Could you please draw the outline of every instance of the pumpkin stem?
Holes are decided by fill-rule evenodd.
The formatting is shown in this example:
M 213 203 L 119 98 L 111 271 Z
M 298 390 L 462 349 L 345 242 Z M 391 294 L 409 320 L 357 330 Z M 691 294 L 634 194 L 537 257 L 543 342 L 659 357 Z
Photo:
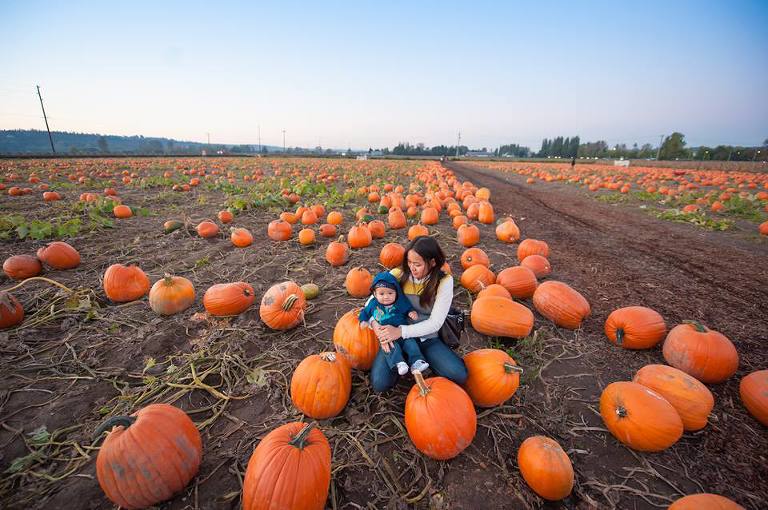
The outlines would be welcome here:
M 111 429 L 116 426 L 122 426 L 126 428 L 130 427 L 134 423 L 136 422 L 137 418 L 133 416 L 127 416 L 122 415 L 118 416 L 115 416 L 108 419 L 97 428 L 94 434 L 94 441 L 98 441 L 104 432 Z
M 514 372 L 515 373 L 522 374 L 523 372 L 523 368 L 508 362 L 503 363 L 503 364 L 505 372 L 509 374 Z
M 331 362 L 335 362 L 336 358 L 335 353 L 331 352 L 324 352 L 320 354 L 321 359 L 325 361 Z
M 684 323 L 692 325 L 695 328 L 697 332 L 702 333 L 706 333 L 707 329 L 702 323 L 696 320 L 685 320 Z
M 616 341 L 617 345 L 621 346 L 623 344 L 624 334 L 624 330 L 620 328 L 616 330 Z
M 164 283 L 166 286 L 170 286 L 173 285 L 173 276 L 169 273 L 165 273 L 164 276 Z
M 626 418 L 628 415 L 626 408 L 625 408 L 622 406 L 618 406 L 615 411 L 617 415 L 621 418 Z
M 317 427 L 317 422 L 313 421 L 313 422 L 308 423 L 300 430 L 298 434 L 289 441 L 289 444 L 299 449 L 303 449 L 306 445 L 308 438 L 309 434 L 313 428 Z
M 294 304 L 299 298 L 296 294 L 291 294 L 291 295 L 287 297 L 282 306 L 282 310 L 287 312 L 291 309 Z
M 431 390 L 426 384 L 422 374 L 419 371 L 413 374 L 420 391 L 421 396 L 426 396 Z

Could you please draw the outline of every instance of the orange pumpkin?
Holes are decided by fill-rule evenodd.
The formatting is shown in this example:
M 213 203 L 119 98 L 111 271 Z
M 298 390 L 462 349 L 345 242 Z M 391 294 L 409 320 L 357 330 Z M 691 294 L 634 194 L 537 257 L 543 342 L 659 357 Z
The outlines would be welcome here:
M 361 298 L 369 296 L 371 292 L 370 288 L 373 282 L 373 277 L 369 271 L 362 267 L 357 267 L 352 269 L 347 273 L 345 281 L 345 287 L 350 295 L 357 298 Z
M 463 225 L 468 224 L 469 220 L 468 219 L 465 215 L 459 214 L 454 216 L 453 215 L 452 224 L 453 228 L 456 229 L 460 228 L 462 224 Z
M 348 233 L 347 239 L 350 247 L 353 249 L 358 249 L 370 246 L 372 239 L 371 231 L 363 224 L 359 224 L 352 227 Z
M 286 281 L 272 286 L 264 295 L 261 301 L 260 309 L 259 313 L 262 320 L 266 325 L 272 329 L 279 330 L 286 330 L 291 329 L 303 321 L 306 304 L 306 300 L 304 294 L 296 283 L 291 281 Z
M 609 384 L 602 393 L 600 400 L 600 413 L 607 428 L 617 439 L 629 447 L 639 451 L 655 452 L 664 450 L 679 440 L 683 432 L 683 423 L 677 411 L 666 399 L 653 390 L 637 383 L 621 381 Z
M 3 270 L 8 277 L 17 280 L 22 280 L 39 275 L 42 271 L 42 266 L 39 259 L 37 257 L 29 255 L 15 255 L 6 259 L 3 264 Z
M 118 205 L 113 208 L 113 214 L 116 218 L 123 219 L 132 217 L 133 214 L 131 208 L 125 205 Z
M 343 221 L 343 214 L 337 211 L 333 211 L 327 214 L 327 223 L 333 225 L 340 225 Z
M 544 499 L 551 501 L 561 500 L 571 493 L 574 483 L 574 473 L 571 461 L 557 441 L 545 436 L 534 436 L 526 439 L 519 448 L 517 459 L 521 474 L 531 489 Z
M 744 507 L 725 497 L 710 493 L 700 493 L 686 496 L 678 499 L 669 506 L 667 510 L 746 510 Z
M 305 510 L 323 510 L 328 496 L 331 477 L 331 451 L 328 441 L 321 431 L 315 428 L 315 423 L 291 422 L 274 429 L 261 440 L 251 456 L 243 479 L 242 502 L 242 510 L 300 509 Z
M 530 309 L 519 303 L 503 297 L 493 296 L 487 296 L 474 301 L 471 308 L 470 318 L 473 329 L 484 335 L 517 338 L 522 338 L 527 336 L 531 333 L 534 322 L 534 316 Z
M 494 407 L 502 404 L 512 397 L 519 387 L 520 375 L 523 370 L 517 366 L 515 360 L 504 351 L 497 349 L 477 349 L 465 355 L 463 359 L 468 372 L 467 379 L 463 386 L 476 406 L 483 407 Z
M 291 224 L 285 221 L 281 220 L 274 220 L 268 224 L 268 235 L 270 239 L 277 241 L 285 241 L 291 238 L 293 234 L 292 228 Z
M 412 240 L 418 237 L 426 236 L 430 235 L 429 234 L 428 228 L 421 224 L 415 224 L 410 227 L 408 231 L 408 240 Z
M 342 411 L 348 402 L 351 391 L 351 366 L 345 357 L 332 352 L 325 352 L 308 356 L 298 365 L 291 379 L 290 390 L 291 399 L 296 408 L 307 416 L 320 420 L 334 417 Z
M 421 452 L 431 458 L 439 460 L 447 460 L 455 457 L 470 445 L 476 434 L 477 416 L 471 399 L 461 387 L 444 377 L 433 377 L 425 380 L 420 373 L 415 373 L 416 384 L 412 388 L 407 397 L 405 407 L 405 423 L 408 434 L 415 447 Z
M 192 283 L 187 279 L 183 277 L 166 274 L 163 279 L 157 281 L 150 290 L 149 295 L 149 303 L 152 310 L 161 315 L 171 315 L 187 309 L 195 302 L 195 291 Z
M 477 295 L 476 299 L 480 299 L 484 297 L 494 296 L 501 297 L 512 300 L 512 297 L 509 292 L 502 286 L 498 284 L 492 284 L 480 291 Z
M 316 213 L 311 209 L 306 209 L 301 216 L 301 223 L 305 225 L 309 225 L 316 224 L 318 220 Z
M 611 342 L 626 349 L 645 349 L 652 348 L 662 340 L 667 332 L 663 317 L 656 311 L 646 307 L 638 306 L 631 306 L 614 310 L 608 317 L 604 325 L 605 334 Z
M 371 233 L 372 239 L 379 239 L 384 237 L 386 232 L 386 228 L 384 224 L 381 220 L 371 220 L 367 225 L 368 229 Z
M 337 236 L 337 230 L 336 225 L 328 223 L 321 225 L 319 229 L 320 234 L 322 237 L 331 238 Z
M 298 239 L 299 243 L 303 246 L 309 246 L 315 244 L 316 240 L 315 232 L 310 228 L 306 228 L 299 231 Z M 335 234 L 335 227 L 330 225 L 333 229 Z
M 216 224 L 211 221 L 206 220 L 198 224 L 196 228 L 197 233 L 200 237 L 207 238 L 213 238 L 219 234 L 219 228 Z
M 388 214 L 388 222 L 390 229 L 395 230 L 405 228 L 407 224 L 407 222 L 404 212 L 399 208 L 391 208 Z
M 581 323 L 590 313 L 590 305 L 582 295 L 566 284 L 558 281 L 547 281 L 539 285 L 533 295 L 533 303 L 537 311 L 560 327 L 568 329 L 577 329 Z
M 150 282 L 148 277 L 140 267 L 136 266 L 125 266 L 121 264 L 113 264 L 105 272 L 103 278 L 103 286 L 106 296 L 114 302 L 120 303 L 133 301 L 139 299 L 148 293 L 150 289 Z
M 534 254 L 526 256 L 520 263 L 521 266 L 526 267 L 532 270 L 538 279 L 548 276 L 551 272 L 551 267 L 549 261 L 543 256 Z
M 439 219 L 439 214 L 436 208 L 432 207 L 426 207 L 422 210 L 420 222 L 426 225 L 433 225 L 438 223 Z
M 218 212 L 217 216 L 220 221 L 225 224 L 231 223 L 233 221 L 234 217 L 232 213 L 230 211 L 226 210 L 222 210 Z
M 460 226 L 457 230 L 457 241 L 463 246 L 468 248 L 473 246 L 480 242 L 480 232 L 477 226 L 473 225 L 465 224 Z
M 522 262 L 527 256 L 536 254 L 545 257 L 549 257 L 549 248 L 547 243 L 543 241 L 532 239 L 524 239 L 518 246 L 517 255 L 518 261 Z
M 513 243 L 519 240 L 520 236 L 520 231 L 515 222 L 511 219 L 507 219 L 498 225 L 495 230 L 497 239 L 505 243 Z
M 202 456 L 202 442 L 198 429 L 185 412 L 171 405 L 160 403 L 146 406 L 130 416 L 117 416 L 109 419 L 97 429 L 97 437 L 106 430 L 110 431 L 98 453 L 96 461 L 96 472 L 99 484 L 107 497 L 122 508 L 137 509 L 149 507 L 169 499 L 185 487 L 198 471 Z
M 234 246 L 239 247 L 245 247 L 250 246 L 253 242 L 253 237 L 249 230 L 242 228 L 231 228 L 231 234 L 230 239 Z
M 719 383 L 723 382 L 732 376 L 738 368 L 739 362 L 739 356 L 733 343 L 725 336 L 717 331 L 711 330 L 697 322 L 676 325 L 668 334 L 663 347 L 663 355 L 668 364 L 689 374 L 704 383 Z
M 299 221 L 299 217 L 294 213 L 286 211 L 281 213 L 279 217 L 281 221 L 287 222 L 291 225 L 295 224 Z M 274 239 L 277 240 L 285 240 L 283 239 Z
M 755 371 L 743 377 L 739 386 L 739 391 L 742 402 L 751 415 L 761 423 L 768 427 L 768 369 Z
M 680 416 L 686 431 L 696 431 L 705 427 L 710 413 L 714 405 L 714 398 L 706 386 L 691 376 L 673 367 L 665 365 L 652 364 L 642 367 L 634 376 L 633 381 L 653 390 L 665 398 L 677 411 Z
M 537 287 L 538 283 L 535 275 L 532 270 L 522 266 L 513 266 L 505 269 L 498 273 L 496 279 L 496 283 L 504 287 L 510 294 L 514 298 L 524 299 L 532 297 Z
M 405 248 L 401 245 L 397 243 L 387 243 L 381 250 L 379 259 L 380 259 L 381 264 L 389 269 L 400 266 L 402 264 L 405 252 Z
M 240 314 L 252 305 L 255 295 L 252 286 L 244 282 L 236 282 L 232 283 L 216 284 L 207 289 L 203 298 L 203 303 L 204 307 L 209 314 L 216 316 L 231 316 Z
M 22 305 L 12 294 L 2 291 L 4 292 L 0 292 L 0 329 L 8 328 L 16 325 L 22 322 L 24 317 L 24 311 Z
M 487 255 L 482 249 L 473 247 L 466 250 L 461 254 L 460 261 L 463 269 L 466 270 L 475 265 L 482 265 L 489 268 L 490 262 L 489 258 Z
M 360 307 L 345 313 L 338 321 L 334 329 L 333 341 L 336 351 L 345 356 L 353 368 L 361 370 L 369 370 L 379 349 L 379 343 L 375 334 L 371 328 L 361 328 L 358 318 Z
M 495 217 L 494 210 L 490 202 L 484 201 L 480 203 L 478 210 L 478 222 L 489 225 L 495 222 Z
M 335 267 L 343 265 L 348 261 L 349 255 L 349 248 L 346 242 L 344 242 L 344 237 L 340 236 L 338 240 L 330 243 L 326 249 L 325 258 L 330 265 Z
M 477 264 L 470 267 L 463 272 L 460 279 L 461 285 L 473 293 L 477 293 L 484 288 L 494 283 L 495 283 L 495 274 L 484 265 Z
M 79 266 L 81 259 L 79 252 L 66 242 L 59 241 L 55 241 L 38 250 L 37 257 L 44 263 L 53 269 L 64 270 L 75 268 Z

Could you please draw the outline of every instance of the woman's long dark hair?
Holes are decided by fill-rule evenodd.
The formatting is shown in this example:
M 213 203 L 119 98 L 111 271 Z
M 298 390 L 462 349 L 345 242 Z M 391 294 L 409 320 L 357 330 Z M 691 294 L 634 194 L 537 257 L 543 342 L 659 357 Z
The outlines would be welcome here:
M 428 275 L 422 292 L 419 297 L 419 302 L 422 307 L 429 308 L 433 305 L 436 297 L 438 287 L 444 274 L 441 268 L 445 264 L 446 260 L 444 253 L 435 239 L 428 236 L 420 236 L 413 239 L 406 248 L 402 264 L 402 274 L 400 280 L 401 289 L 411 277 L 410 269 L 408 265 L 408 254 L 412 249 L 423 258 L 428 267 L 431 261 L 435 262 Z

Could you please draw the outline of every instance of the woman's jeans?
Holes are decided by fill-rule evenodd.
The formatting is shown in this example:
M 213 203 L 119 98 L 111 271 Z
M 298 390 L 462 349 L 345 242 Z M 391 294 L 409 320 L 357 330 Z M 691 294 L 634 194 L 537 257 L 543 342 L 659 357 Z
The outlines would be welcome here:
M 412 366 L 417 360 L 425 360 L 420 348 L 419 343 L 421 343 L 418 338 L 412 338 L 404 339 L 400 338 L 394 342 L 389 353 L 384 353 L 384 356 L 390 369 L 394 369 L 399 362 L 406 362 L 407 357 L 407 365 Z
M 435 375 L 443 376 L 460 385 L 466 381 L 468 373 L 463 360 L 448 347 L 437 336 L 419 343 L 420 349 Z M 380 349 L 373 363 L 370 374 L 372 388 L 376 392 L 383 392 L 393 388 L 399 376 L 396 371 L 389 367 L 382 348 Z

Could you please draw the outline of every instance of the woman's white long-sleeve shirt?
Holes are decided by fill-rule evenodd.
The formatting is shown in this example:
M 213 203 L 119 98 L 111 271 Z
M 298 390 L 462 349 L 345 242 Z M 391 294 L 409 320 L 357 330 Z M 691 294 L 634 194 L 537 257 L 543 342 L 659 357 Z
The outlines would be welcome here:
M 420 322 L 413 324 L 401 326 L 401 334 L 402 338 L 421 338 L 433 335 L 439 331 L 446 319 L 453 300 L 453 290 L 454 284 L 452 275 L 446 275 L 439 284 L 432 310 L 428 318 Z M 421 283 L 425 280 L 419 280 L 414 279 L 414 283 Z

